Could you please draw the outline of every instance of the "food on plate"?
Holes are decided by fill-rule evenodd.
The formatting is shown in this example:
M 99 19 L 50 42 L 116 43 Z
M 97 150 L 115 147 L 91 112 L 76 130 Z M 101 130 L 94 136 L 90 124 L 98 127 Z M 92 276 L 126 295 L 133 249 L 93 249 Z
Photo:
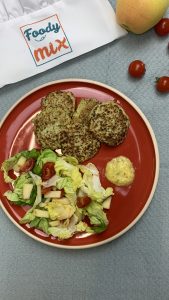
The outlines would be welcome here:
M 169 34 L 169 18 L 163 18 L 155 25 L 154 29 L 157 35 L 161 36 L 165 36 Z
M 33 120 L 35 135 L 37 140 L 41 145 L 42 143 L 44 148 L 46 148 L 48 145 L 45 144 L 44 136 L 44 132 L 46 134 L 50 134 L 54 127 L 56 129 L 56 133 L 61 130 L 63 125 L 70 124 L 71 120 L 70 116 L 68 115 L 66 111 L 59 107 L 59 108 L 54 109 L 51 107 L 46 107 L 38 114 L 36 116 Z M 49 143 L 50 141 L 50 137 L 48 142 Z M 52 149 L 52 144 L 51 147 Z
M 81 99 L 81 100 L 76 110 L 73 115 L 73 122 L 76 123 L 80 123 L 89 124 L 90 119 L 90 115 L 91 111 L 95 106 L 99 104 L 98 100 L 91 98 L 84 98 L 86 99 Z
M 128 69 L 129 74 L 133 77 L 140 78 L 145 74 L 146 70 L 145 65 L 142 61 L 138 60 L 134 60 L 136 61 L 132 61 L 129 66 Z
M 100 148 L 100 143 L 98 139 L 94 137 L 92 133 L 89 130 L 88 126 L 84 124 L 77 123 L 73 123 L 68 126 L 61 132 L 60 133 L 60 143 L 63 155 L 68 155 L 76 157 L 79 162 L 83 162 L 91 158 L 97 153 Z
M 37 114 L 33 120 L 35 136 L 37 141 L 43 149 L 48 148 L 53 150 L 57 149 L 61 149 L 63 154 L 68 155 L 73 155 L 81 162 L 90 158 L 96 154 L 100 147 L 100 143 L 92 134 L 89 130 L 89 126 L 88 125 L 90 112 L 92 109 L 98 102 L 96 99 L 82 99 L 75 112 L 75 98 L 73 94 L 69 92 L 56 91 L 48 94 L 47 97 L 42 99 L 41 112 Z
M 56 91 L 50 93 L 44 98 L 42 100 L 42 109 L 47 108 L 45 107 L 59 108 L 63 111 L 67 113 L 70 117 L 72 117 L 75 110 L 75 98 L 73 94 L 74 93 L 62 91 Z
M 156 83 L 156 87 L 157 91 L 158 91 L 162 93 L 169 93 L 169 77 L 167 76 L 161 76 L 163 77 L 157 78 Z
M 60 139 L 60 134 L 65 128 L 66 127 L 56 122 L 52 124 L 49 124 L 42 130 L 41 131 L 36 129 L 36 137 L 38 141 L 43 149 L 48 148 L 53 149 L 51 150 L 59 149 L 61 148 Z
M 70 155 L 76 157 L 79 162 L 83 162 L 93 157 L 98 151 L 100 149 L 101 143 L 105 143 L 109 145 L 115 146 L 121 143 L 126 136 L 129 125 L 129 118 L 121 107 L 113 101 L 108 101 L 104 103 L 99 102 L 97 99 L 89 98 L 81 98 L 79 105 L 75 106 L 75 98 L 73 94 L 69 92 L 56 91 L 48 94 L 47 97 L 42 99 L 41 113 L 40 111 L 33 120 L 35 134 L 37 142 L 41 145 L 42 149 L 49 148 L 53 150 L 60 149 L 64 155 Z
M 109 101 L 102 103 L 99 105 L 97 105 L 92 109 L 90 121 L 90 130 L 93 134 L 100 142 L 105 143 L 112 146 L 116 146 L 123 142 L 125 138 L 130 124 L 129 119 L 125 112 L 124 111 L 119 105 L 112 101 Z
M 59 124 L 63 124 L 64 121 L 64 124 L 68 124 L 71 122 L 71 118 L 70 117 L 67 113 L 67 111 L 62 109 L 63 108 L 58 107 L 54 109 L 53 107 L 47 107 L 43 109 L 42 110 L 39 114 L 35 115 L 37 116 L 33 119 L 34 126 L 35 124 L 35 129 L 43 130 L 49 124 L 53 124 L 57 122 Z
M 94 164 L 90 163 L 86 165 L 80 165 L 75 157 L 67 156 L 59 156 L 53 151 L 49 149 L 41 150 L 31 149 L 33 150 L 23 151 L 4 161 L 1 168 L 4 174 L 4 181 L 12 184 L 13 190 L 6 191 L 4 195 L 15 205 L 30 205 L 30 208 L 20 220 L 20 224 L 29 224 L 29 226 L 41 230 L 47 234 L 56 237 L 61 240 L 70 238 L 75 234 L 79 232 L 96 233 L 103 232 L 107 227 L 109 222 L 104 208 L 109 209 L 110 207 L 113 190 L 111 187 L 104 188 L 101 184 L 98 170 Z M 22 168 L 29 159 L 34 159 L 34 165 L 23 172 Z M 9 171 L 17 171 L 17 179 L 10 178 Z M 85 223 L 85 217 L 89 218 L 90 224 Z
M 40 113 L 37 114 L 33 121 L 36 139 L 40 143 L 43 148 L 48 148 L 55 149 L 60 147 L 59 138 L 59 134 L 63 127 L 70 123 L 72 117 L 75 110 L 75 99 L 74 95 L 70 92 L 57 91 L 49 93 L 46 97 L 42 99 L 41 104 L 42 109 Z
M 141 34 L 145 32 L 151 28 L 156 25 L 163 16 L 169 5 L 169 4 L 168 0 L 137 0 L 139 1 L 133 0 L 117 0 L 116 5 L 116 13 L 117 21 L 121 26 L 129 31 L 130 31 L 137 34 Z
M 108 180 L 114 184 L 118 186 L 125 186 L 129 185 L 133 182 L 135 175 L 135 171 L 132 163 L 129 158 L 128 158 L 124 156 L 119 156 L 112 159 L 112 160 L 107 163 L 106 168 L 105 175 Z

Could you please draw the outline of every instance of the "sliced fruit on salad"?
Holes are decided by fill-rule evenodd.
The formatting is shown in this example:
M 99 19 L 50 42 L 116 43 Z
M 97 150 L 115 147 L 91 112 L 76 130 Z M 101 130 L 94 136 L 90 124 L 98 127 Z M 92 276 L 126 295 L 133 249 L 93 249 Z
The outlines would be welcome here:
M 19 223 L 24 224 L 28 223 L 30 227 L 37 228 L 49 235 L 53 235 L 59 239 L 68 239 L 78 232 L 99 233 L 107 229 L 108 223 L 107 215 L 104 209 L 109 209 L 111 204 L 111 198 L 113 194 L 113 190 L 111 187 L 103 188 L 100 181 L 99 172 L 95 165 L 91 163 L 84 165 L 79 165 L 76 158 L 69 156 L 62 156 L 49 149 L 41 150 L 31 149 L 33 150 L 23 151 L 3 162 L 1 169 L 4 174 L 4 181 L 12 184 L 14 190 L 9 190 L 4 193 L 8 200 L 17 205 L 30 205 L 31 207 L 21 219 Z M 17 178 L 15 179 L 9 174 L 13 171 Z M 90 220 L 89 225 L 85 221 L 86 217 Z

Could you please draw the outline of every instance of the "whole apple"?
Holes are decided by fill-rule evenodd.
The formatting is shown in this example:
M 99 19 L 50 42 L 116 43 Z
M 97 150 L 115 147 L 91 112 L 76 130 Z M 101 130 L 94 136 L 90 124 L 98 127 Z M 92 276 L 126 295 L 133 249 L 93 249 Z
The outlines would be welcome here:
M 147 31 L 156 25 L 160 20 L 163 16 L 169 6 L 169 0 L 117 0 L 116 5 L 116 15 L 117 21 L 123 28 L 136 34 L 141 34 Z

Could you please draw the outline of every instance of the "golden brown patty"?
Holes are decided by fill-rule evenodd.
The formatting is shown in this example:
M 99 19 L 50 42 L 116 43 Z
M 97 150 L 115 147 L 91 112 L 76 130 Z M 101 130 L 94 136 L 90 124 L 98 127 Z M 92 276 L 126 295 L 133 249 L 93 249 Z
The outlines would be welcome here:
M 59 108 L 65 112 L 66 112 L 71 118 L 73 114 L 75 109 L 75 98 L 73 94 L 74 93 L 69 92 L 59 91 L 49 93 L 45 98 L 42 99 L 42 109 L 44 109 L 46 107 L 50 107 L 54 109 L 58 109 Z
M 90 130 L 93 134 L 100 142 L 105 143 L 109 145 L 115 146 L 121 143 L 124 139 L 127 133 L 129 125 L 130 125 L 129 119 L 128 117 L 122 108 L 114 102 L 112 101 L 108 101 L 106 102 L 101 104 L 94 107 L 91 113 L 90 124 Z
M 93 136 L 91 132 L 89 132 L 88 127 L 84 125 L 78 124 L 70 124 L 72 125 L 68 125 L 66 129 L 60 133 L 60 141 L 62 152 L 65 155 L 70 155 L 76 157 L 79 162 L 82 162 L 92 157 L 96 154 L 100 147 L 100 142 Z
M 87 98 L 85 99 L 81 99 L 81 100 L 76 110 L 73 115 L 73 122 L 83 123 L 84 124 L 88 124 L 90 119 L 90 113 L 93 108 L 99 103 L 96 99 L 92 98 Z
M 61 125 L 62 124 L 69 124 L 71 121 L 71 119 L 69 115 L 64 110 L 59 107 L 55 109 L 51 107 L 47 107 L 44 109 L 38 114 L 36 116 L 33 120 L 33 121 L 35 128 L 35 132 L 38 128 L 38 130 L 42 130 L 46 128 L 47 125 L 56 123 L 56 122 Z
M 61 148 L 60 143 L 60 134 L 65 127 L 57 123 L 53 123 L 55 124 L 49 124 L 42 130 L 36 130 L 36 136 L 37 140 L 41 145 L 43 149 L 48 148 L 53 149 L 51 150 L 59 149 Z
M 71 118 L 74 112 L 75 108 L 75 99 L 74 95 L 70 92 L 56 91 L 57 92 L 52 92 L 47 95 L 43 100 L 42 98 L 42 109 L 40 113 L 36 115 L 37 116 L 33 119 L 35 134 L 37 141 L 42 145 L 43 149 L 47 145 L 53 149 L 54 145 L 58 145 L 58 134 L 63 126 L 65 126 L 71 122 Z M 54 138 L 56 135 L 56 142 L 54 142 Z M 45 142 L 45 139 L 49 139 L 47 140 Z

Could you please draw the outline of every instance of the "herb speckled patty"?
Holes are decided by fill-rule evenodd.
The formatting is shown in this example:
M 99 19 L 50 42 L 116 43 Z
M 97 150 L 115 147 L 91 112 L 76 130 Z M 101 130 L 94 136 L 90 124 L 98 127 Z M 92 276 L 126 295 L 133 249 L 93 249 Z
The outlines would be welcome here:
M 80 124 L 70 124 L 72 125 L 68 125 L 66 129 L 61 132 L 60 133 L 60 141 L 62 152 L 65 155 L 70 155 L 76 157 L 79 162 L 82 162 L 91 158 L 97 153 L 100 147 L 100 142 L 95 138 L 91 132 L 89 132 L 88 126 Z
M 99 104 L 98 100 L 97 100 L 93 98 L 86 98 L 84 99 L 82 98 L 76 110 L 73 115 L 73 119 L 72 117 L 74 123 L 82 123 L 88 125 L 90 120 L 90 113 L 93 108 L 97 105 Z
M 63 110 L 63 109 L 59 107 L 54 109 L 55 108 L 50 107 L 46 107 L 39 113 L 36 116 L 33 120 L 34 126 L 35 126 L 35 130 L 38 129 L 42 130 L 45 129 L 48 124 L 53 124 L 57 122 L 59 124 L 69 124 L 71 121 L 71 119 L 67 112 Z
M 42 130 L 36 130 L 36 136 L 37 140 L 41 145 L 43 150 L 44 149 L 48 148 L 54 150 L 59 149 L 61 148 L 60 141 L 60 134 L 65 128 L 64 126 L 59 124 L 57 122 L 53 124 L 49 124 Z
M 74 93 L 62 91 L 56 91 L 50 93 L 44 98 L 42 100 L 41 104 L 43 109 L 47 107 L 51 107 L 52 108 L 57 109 L 58 107 L 64 111 L 65 111 L 71 118 L 75 110 L 75 98 L 73 94 Z
M 128 117 L 122 108 L 113 101 L 108 101 L 103 103 L 93 98 L 86 99 L 82 98 L 75 111 L 75 97 L 71 92 L 59 91 L 49 93 L 45 98 L 42 99 L 41 105 L 42 109 L 33 120 L 35 135 L 38 142 L 42 147 L 43 149 L 48 148 L 55 150 L 56 149 L 61 149 L 63 155 L 70 155 L 76 157 L 79 162 L 83 162 L 93 157 L 99 150 L 101 143 L 105 143 L 112 146 L 115 146 L 123 142 L 128 130 L 130 123 Z
M 44 148 L 56 149 L 60 148 L 59 135 L 63 128 L 68 124 L 70 124 L 75 108 L 75 99 L 74 95 L 70 92 L 60 91 L 50 92 L 45 98 L 42 99 L 41 104 L 42 110 L 36 116 L 33 120 L 34 128 L 36 139 L 40 145 Z
M 90 124 L 89 126 L 90 130 L 93 134 L 100 142 L 105 143 L 112 146 L 116 146 L 121 143 L 123 142 L 124 138 L 125 138 L 130 124 L 128 116 L 126 114 L 122 108 L 114 102 L 112 101 L 109 101 L 102 103 L 99 105 L 97 105 L 92 109 L 90 117 Z

